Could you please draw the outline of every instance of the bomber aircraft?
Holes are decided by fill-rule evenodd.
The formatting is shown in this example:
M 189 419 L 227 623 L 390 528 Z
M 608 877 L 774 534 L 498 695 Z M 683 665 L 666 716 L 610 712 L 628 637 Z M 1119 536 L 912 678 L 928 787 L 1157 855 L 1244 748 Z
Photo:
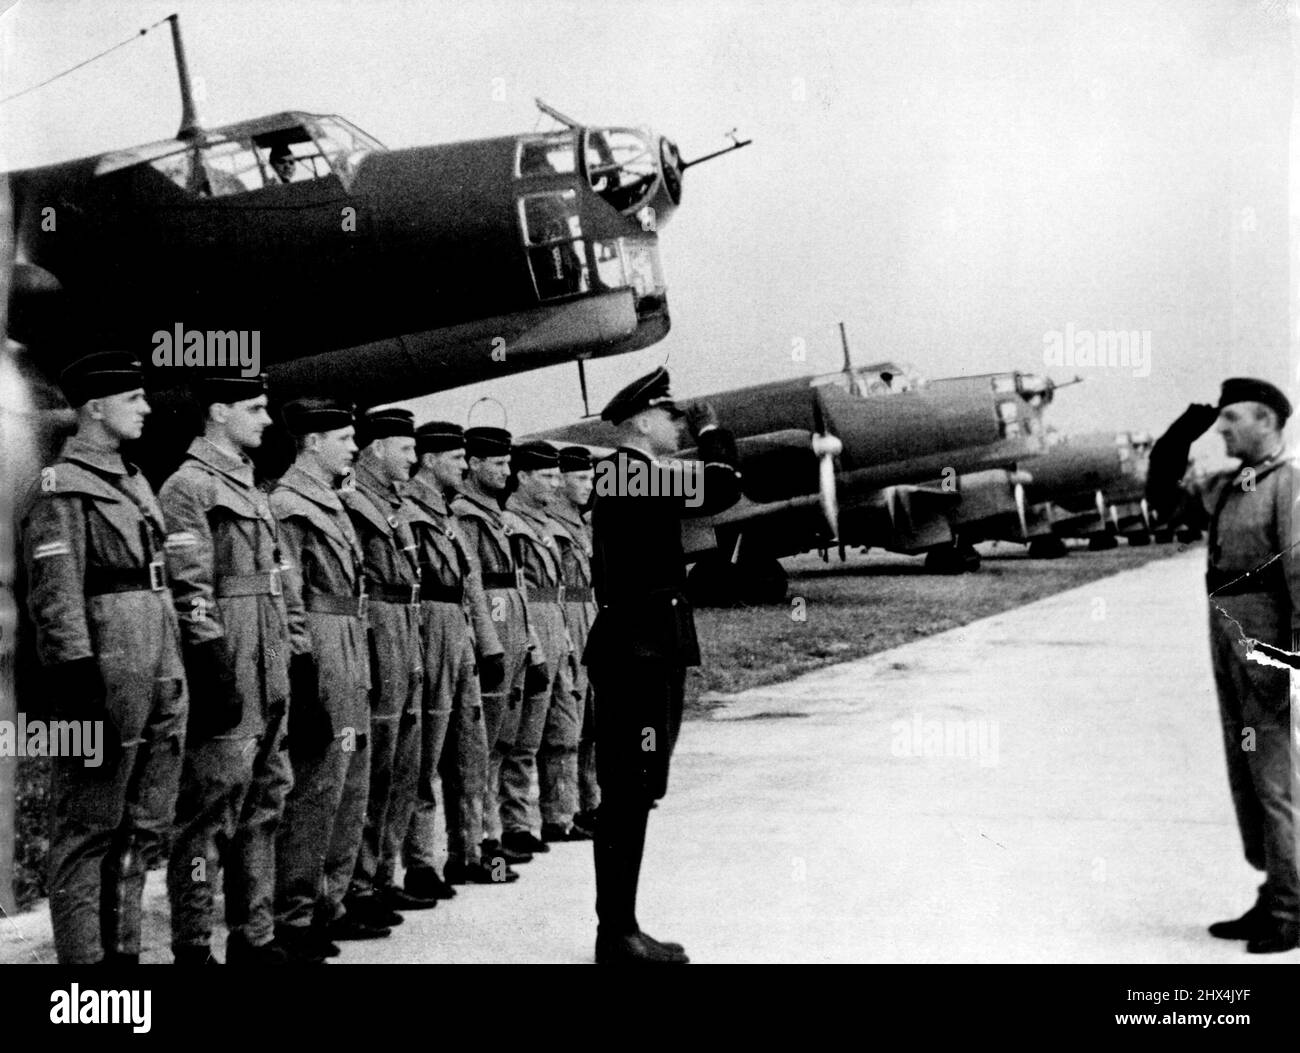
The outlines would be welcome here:
M 255 349 L 279 399 L 308 391 L 372 405 L 566 361 L 630 352 L 658 342 L 670 328 L 667 291 L 658 251 L 658 232 L 681 202 L 683 172 L 691 165 L 749 144 L 742 140 L 694 161 L 684 161 L 671 140 L 651 132 L 621 127 L 588 127 L 537 100 L 557 130 L 393 150 L 340 116 L 289 110 L 213 128 L 200 126 L 193 101 L 178 23 L 169 17 L 183 102 L 180 128 L 172 138 L 10 174 L 16 249 L 9 303 L 9 336 L 25 346 L 24 362 L 48 380 L 85 342 L 140 350 L 152 394 L 178 386 L 190 373 L 173 365 L 247 364 Z
M 1043 446 L 1042 412 L 1057 387 L 1049 378 L 1012 371 L 927 381 L 892 361 L 856 368 L 846 361 L 844 369 L 837 372 L 757 385 L 706 396 L 736 438 L 743 476 L 743 499 L 723 514 L 684 522 L 684 548 L 693 565 L 689 580 L 694 598 L 712 602 L 780 600 L 787 582 L 779 557 L 834 546 L 878 545 L 879 515 L 907 515 L 910 487 L 938 477 L 955 490 L 961 475 L 998 468 L 1011 470 Z M 975 569 L 979 557 L 966 540 L 950 533 L 929 545 L 931 568 Z M 613 444 L 612 427 L 590 419 L 532 437 L 609 449 Z M 678 455 L 690 459 L 695 451 L 687 448 Z

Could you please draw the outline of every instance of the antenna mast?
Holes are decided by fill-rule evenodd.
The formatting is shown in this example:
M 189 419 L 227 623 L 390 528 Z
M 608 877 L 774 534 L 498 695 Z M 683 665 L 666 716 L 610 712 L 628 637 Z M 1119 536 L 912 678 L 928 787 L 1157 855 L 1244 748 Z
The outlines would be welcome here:
M 170 25 L 180 87 L 182 109 L 181 124 L 177 135 L 178 139 L 199 139 L 203 135 L 197 116 L 179 24 L 179 15 L 174 13 L 166 18 Z

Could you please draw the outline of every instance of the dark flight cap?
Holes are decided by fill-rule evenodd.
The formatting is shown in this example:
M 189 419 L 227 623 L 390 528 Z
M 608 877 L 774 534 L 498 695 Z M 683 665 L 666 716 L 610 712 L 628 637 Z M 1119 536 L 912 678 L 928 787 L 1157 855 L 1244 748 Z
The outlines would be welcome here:
M 513 472 L 530 471 L 559 468 L 559 452 L 548 443 L 541 441 L 532 441 L 513 448 L 511 465 Z
M 601 412 L 601 419 L 610 423 L 618 424 L 649 408 L 664 408 L 675 416 L 682 416 L 681 412 L 672 399 L 669 388 L 669 373 L 662 365 L 648 375 L 640 378 L 619 391 Z
M 507 429 L 485 426 L 467 428 L 464 433 L 467 456 L 485 458 L 510 455 L 513 435 Z
M 195 396 L 205 408 L 214 403 L 230 404 L 257 398 L 268 393 L 267 377 L 263 372 L 254 376 L 243 376 L 237 371 L 232 372 L 214 372 L 206 374 L 196 379 L 193 385 Z
M 358 422 L 358 446 L 363 448 L 378 439 L 393 437 L 415 438 L 414 414 L 408 410 L 397 408 L 372 409 L 361 416 Z
M 352 406 L 334 399 L 315 397 L 305 397 L 290 401 L 283 407 L 283 418 L 287 429 L 294 437 L 346 428 L 354 424 Z
M 593 469 L 593 463 L 590 451 L 586 447 L 578 446 L 569 446 L 559 450 L 559 464 L 562 472 L 575 472 Z
M 140 360 L 128 352 L 108 351 L 87 355 L 72 362 L 60 373 L 60 386 L 72 407 L 80 407 L 90 400 L 144 388 L 144 379 Z
M 416 431 L 417 454 L 438 453 L 464 448 L 466 444 L 464 429 L 455 423 L 440 421 L 435 421 L 421 425 Z
M 1222 409 L 1235 403 L 1248 401 L 1261 403 L 1275 410 L 1279 418 L 1279 425 L 1284 424 L 1292 412 L 1290 403 L 1282 391 L 1268 382 L 1252 378 L 1229 378 L 1223 382 L 1221 396 L 1218 408 Z

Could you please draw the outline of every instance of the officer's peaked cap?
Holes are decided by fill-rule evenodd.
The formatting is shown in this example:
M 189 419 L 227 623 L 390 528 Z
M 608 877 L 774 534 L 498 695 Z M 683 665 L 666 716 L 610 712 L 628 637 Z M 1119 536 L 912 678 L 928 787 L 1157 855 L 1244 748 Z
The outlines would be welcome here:
M 668 370 L 661 366 L 649 374 L 638 379 L 619 391 L 603 409 L 601 419 L 613 424 L 620 424 L 648 408 L 664 408 L 675 416 L 682 415 L 670 394 Z

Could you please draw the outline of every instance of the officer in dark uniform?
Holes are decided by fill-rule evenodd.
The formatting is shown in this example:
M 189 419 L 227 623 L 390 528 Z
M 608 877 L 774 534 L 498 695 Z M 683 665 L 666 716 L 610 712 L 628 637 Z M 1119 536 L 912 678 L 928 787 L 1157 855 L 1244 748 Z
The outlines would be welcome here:
M 51 767 L 50 908 L 56 951 L 61 964 L 135 964 L 140 952 L 142 904 L 146 872 L 162 858 L 176 803 L 187 719 L 187 697 L 178 624 L 164 570 L 164 519 L 144 474 L 121 458 L 121 443 L 139 438 L 148 409 L 140 362 L 124 352 L 102 352 L 75 361 L 61 375 L 61 386 L 77 414 L 77 432 L 66 440 L 54 464 L 43 469 L 22 527 L 29 608 L 55 718 L 99 727 L 103 752 L 97 764 L 88 756 L 58 756 Z
M 1211 655 L 1220 707 L 1230 786 L 1248 863 L 1267 874 L 1254 905 L 1243 917 L 1210 925 L 1210 933 L 1218 938 L 1246 940 L 1249 953 L 1283 952 L 1300 946 L 1300 898 L 1292 776 L 1290 693 L 1287 668 L 1261 664 L 1246 657 L 1252 649 L 1265 654 L 1294 650 L 1300 634 L 1300 510 L 1300 468 L 1283 444 L 1282 428 L 1292 409 L 1283 393 L 1267 381 L 1235 377 L 1224 382 L 1218 408 L 1193 404 L 1158 441 L 1151 452 L 1147 494 L 1153 513 L 1166 523 L 1186 499 L 1198 500 L 1209 521 L 1207 587 L 1209 598 Z M 1229 455 L 1240 459 L 1240 467 L 1213 477 L 1191 491 L 1180 488 L 1191 444 L 1214 422 Z
M 685 668 L 700 661 L 692 613 L 684 594 L 685 564 L 679 528 L 682 516 L 713 514 L 732 505 L 740 496 L 735 444 L 708 404 L 697 404 L 684 414 L 671 399 L 668 372 L 661 367 L 620 391 L 602 412 L 602 418 L 618 427 L 618 449 L 595 467 L 593 580 L 599 609 L 584 656 L 596 695 L 596 750 L 601 803 L 594 846 L 599 924 L 596 948 L 597 962 L 686 963 L 681 945 L 658 942 L 641 931 L 636 916 L 636 895 L 649 809 L 666 791 L 670 757 L 683 715 Z M 699 464 L 668 464 L 654 460 L 681 447 L 680 424 L 684 416 L 695 439 L 703 465 L 702 501 L 688 506 L 683 471 L 699 469 Z

